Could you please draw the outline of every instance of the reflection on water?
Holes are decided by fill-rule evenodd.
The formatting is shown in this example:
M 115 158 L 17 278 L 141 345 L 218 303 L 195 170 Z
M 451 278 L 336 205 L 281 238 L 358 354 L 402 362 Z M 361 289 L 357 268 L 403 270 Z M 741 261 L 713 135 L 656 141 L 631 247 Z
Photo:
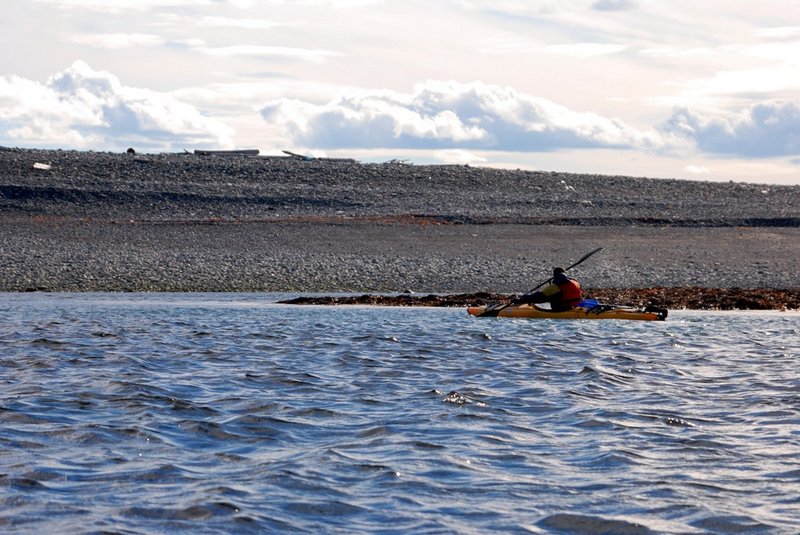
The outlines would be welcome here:
M 800 531 L 800 395 L 798 314 L 674 312 L 666 323 L 545 321 L 471 318 L 463 310 L 429 309 L 289 307 L 271 304 L 280 296 L 247 294 L 1 295 L 0 329 L 0 528 L 5 532 L 151 532 L 185 530 L 196 532 L 482 532 L 673 533 Z

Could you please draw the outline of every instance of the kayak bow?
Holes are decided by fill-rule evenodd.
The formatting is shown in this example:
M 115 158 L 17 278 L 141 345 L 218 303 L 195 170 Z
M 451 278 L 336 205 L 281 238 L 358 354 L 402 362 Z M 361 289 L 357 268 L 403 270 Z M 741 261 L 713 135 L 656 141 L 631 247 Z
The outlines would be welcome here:
M 540 319 L 585 319 L 593 320 L 606 319 L 652 321 L 664 321 L 669 313 L 663 308 L 652 306 L 641 308 L 625 306 L 600 304 L 593 301 L 587 301 L 574 308 L 561 312 L 555 312 L 549 309 L 530 304 L 512 305 L 504 306 L 496 315 L 500 317 Z M 495 305 L 469 307 L 467 311 L 471 315 L 479 317 L 484 316 L 488 308 Z

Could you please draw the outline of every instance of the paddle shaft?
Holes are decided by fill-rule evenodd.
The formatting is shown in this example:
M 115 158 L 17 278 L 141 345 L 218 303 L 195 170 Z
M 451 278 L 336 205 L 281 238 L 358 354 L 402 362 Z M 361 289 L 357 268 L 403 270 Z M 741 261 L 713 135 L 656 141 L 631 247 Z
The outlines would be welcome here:
M 577 266 L 583 262 L 596 253 L 603 249 L 603 246 L 588 253 L 576 262 L 565 269 L 566 272 Z M 543 286 L 549 283 L 553 280 L 552 277 L 537 285 L 526 293 L 529 294 L 534 292 Z

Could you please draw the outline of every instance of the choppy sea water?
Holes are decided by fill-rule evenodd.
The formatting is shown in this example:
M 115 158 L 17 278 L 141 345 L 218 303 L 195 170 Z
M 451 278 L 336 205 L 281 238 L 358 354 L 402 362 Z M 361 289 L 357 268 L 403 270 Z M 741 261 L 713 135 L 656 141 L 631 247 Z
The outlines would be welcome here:
M 740 533 L 800 533 L 800 315 L 789 313 L 673 312 L 667 323 L 591 322 L 469 317 L 464 310 L 351 307 L 294 307 L 274 304 L 274 294 L 0 294 L 0 531 L 7 533 L 220 533 Z

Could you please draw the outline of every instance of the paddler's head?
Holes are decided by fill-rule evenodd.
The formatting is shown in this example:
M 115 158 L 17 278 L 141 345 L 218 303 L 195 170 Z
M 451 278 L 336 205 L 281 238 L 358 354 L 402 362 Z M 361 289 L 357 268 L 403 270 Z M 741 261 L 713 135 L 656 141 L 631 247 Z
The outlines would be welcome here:
M 562 267 L 555 267 L 553 270 L 553 281 L 556 282 L 562 282 L 567 278 L 566 274 L 566 270 Z

